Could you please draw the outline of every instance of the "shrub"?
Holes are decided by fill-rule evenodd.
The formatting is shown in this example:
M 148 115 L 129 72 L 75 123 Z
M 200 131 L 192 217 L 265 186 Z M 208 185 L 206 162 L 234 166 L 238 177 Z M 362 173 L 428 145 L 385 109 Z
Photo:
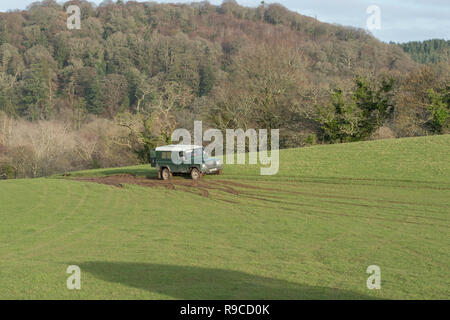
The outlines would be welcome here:
M 7 165 L 7 164 L 5 165 L 1 165 L 0 168 L 0 179 L 15 179 L 17 175 L 16 170 L 12 165 Z

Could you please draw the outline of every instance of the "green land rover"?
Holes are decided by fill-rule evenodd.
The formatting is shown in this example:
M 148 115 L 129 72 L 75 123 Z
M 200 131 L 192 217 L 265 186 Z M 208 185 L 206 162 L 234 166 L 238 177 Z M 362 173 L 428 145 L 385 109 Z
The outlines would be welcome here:
M 158 178 L 161 179 L 166 180 L 170 179 L 173 174 L 190 174 L 191 178 L 194 180 L 200 179 L 203 174 L 221 174 L 223 169 L 223 163 L 221 159 L 213 158 L 207 155 L 203 148 L 204 147 L 193 145 L 170 145 L 159 147 L 150 151 L 150 160 L 151 166 L 158 169 Z

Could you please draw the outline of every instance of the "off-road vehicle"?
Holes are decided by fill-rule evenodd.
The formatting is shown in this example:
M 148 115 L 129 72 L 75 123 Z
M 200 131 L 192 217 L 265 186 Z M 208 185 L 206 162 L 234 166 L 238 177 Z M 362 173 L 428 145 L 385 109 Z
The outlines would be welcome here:
M 168 180 L 175 174 L 190 174 L 191 178 L 194 180 L 200 179 L 203 174 L 222 174 L 223 167 L 223 163 L 221 159 L 213 158 L 206 154 L 203 147 L 194 145 L 169 145 L 165 146 L 161 146 L 150 151 L 150 160 L 151 166 L 158 169 L 158 179 Z

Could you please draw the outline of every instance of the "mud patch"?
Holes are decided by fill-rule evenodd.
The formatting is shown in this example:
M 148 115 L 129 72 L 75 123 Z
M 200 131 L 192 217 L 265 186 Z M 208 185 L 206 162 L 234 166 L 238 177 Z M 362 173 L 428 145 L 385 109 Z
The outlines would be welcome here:
M 172 179 L 168 181 L 139 177 L 132 174 L 118 174 L 120 175 L 115 175 L 103 177 L 83 177 L 73 178 L 73 180 L 87 182 L 109 185 L 121 188 L 126 184 L 132 184 L 147 187 L 158 188 L 165 188 L 169 190 L 178 190 L 195 194 L 205 197 L 210 197 L 210 190 L 217 190 L 234 195 L 238 195 L 239 192 L 228 186 L 209 181 L 196 181 L 185 179 Z M 226 201 L 229 202 L 236 203 L 233 201 Z M 223 198 L 217 198 L 220 200 Z

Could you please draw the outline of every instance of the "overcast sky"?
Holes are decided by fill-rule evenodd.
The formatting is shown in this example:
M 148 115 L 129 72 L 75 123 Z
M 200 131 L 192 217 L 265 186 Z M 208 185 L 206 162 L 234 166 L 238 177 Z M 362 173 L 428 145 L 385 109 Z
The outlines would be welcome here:
M 370 15 L 365 12 L 370 5 L 377 5 L 381 11 L 381 29 L 372 32 L 376 37 L 386 42 L 390 41 L 401 42 L 439 38 L 449 40 L 450 32 L 450 0 L 330 0 L 280 0 L 276 1 L 266 0 L 266 3 L 280 3 L 291 10 L 310 16 L 315 17 L 320 21 L 345 25 L 367 28 L 367 20 Z M 0 11 L 6 11 L 16 9 L 25 9 L 34 0 L 0 0 Z M 255 7 L 259 5 L 262 0 L 238 0 L 237 2 L 242 5 Z M 177 0 L 159 0 L 155 2 L 171 3 L 176 2 L 188 3 L 193 1 Z M 209 0 L 210 3 L 218 5 L 223 0 Z M 93 0 L 98 5 L 102 0 Z

